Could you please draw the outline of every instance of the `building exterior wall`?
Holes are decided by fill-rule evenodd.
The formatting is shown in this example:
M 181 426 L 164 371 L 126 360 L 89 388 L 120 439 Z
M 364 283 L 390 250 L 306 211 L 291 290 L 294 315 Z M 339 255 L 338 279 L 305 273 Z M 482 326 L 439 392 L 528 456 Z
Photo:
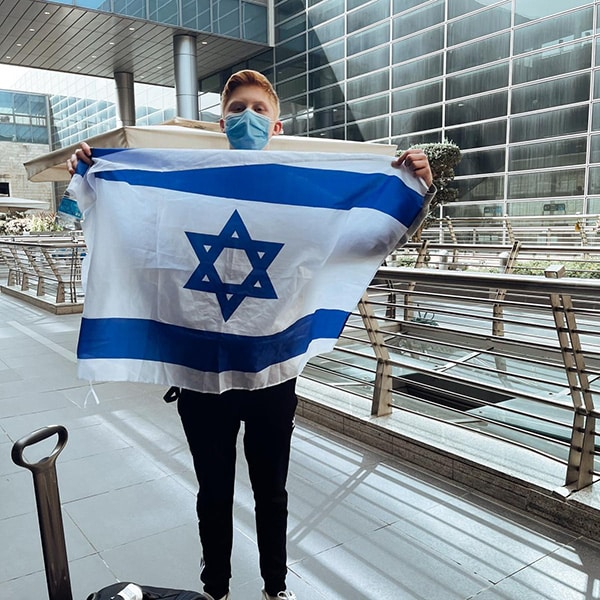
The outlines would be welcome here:
M 486 203 L 495 214 L 534 215 L 554 211 L 600 213 L 600 55 L 597 50 L 599 1 L 565 0 L 276 0 L 274 6 L 275 35 L 274 68 L 269 70 L 282 101 L 282 116 L 286 133 L 342 139 L 377 141 L 396 144 L 402 149 L 416 143 L 452 140 L 462 148 L 463 159 L 457 170 L 456 184 L 462 203 Z M 200 90 L 215 93 L 217 76 L 201 82 Z M 201 101 L 206 112 L 218 109 L 207 93 Z
M 186 29 L 213 33 L 263 43 L 268 42 L 268 0 L 164 0 L 160 2 L 149 0 L 74 0 L 66 0 L 58 3 L 79 6 L 83 8 L 99 10 L 181 27 Z
M 14 142 L 0 142 L 0 184 L 8 183 L 9 192 L 11 197 L 50 201 L 51 205 L 54 198 L 53 185 L 49 183 L 34 183 L 28 180 L 24 163 L 48 152 L 50 147 L 46 144 L 37 144 Z
M 29 182 L 23 163 L 49 151 L 50 124 L 47 95 L 5 90 L 0 90 L 0 194 L 20 198 L 50 201 L 51 205 L 54 198 L 52 184 L 42 184 Z

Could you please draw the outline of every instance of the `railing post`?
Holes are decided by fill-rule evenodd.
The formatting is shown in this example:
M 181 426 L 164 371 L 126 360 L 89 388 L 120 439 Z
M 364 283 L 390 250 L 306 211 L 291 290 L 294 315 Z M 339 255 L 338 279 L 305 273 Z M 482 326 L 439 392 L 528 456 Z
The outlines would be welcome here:
M 579 490 L 593 483 L 595 428 L 594 406 L 576 322 L 575 314 L 570 295 L 550 294 L 554 319 L 574 410 L 570 447 L 564 488 L 560 493 L 566 496 L 572 491 Z M 551 265 L 543 272 L 547 278 L 558 278 L 564 275 L 565 269 L 563 265 Z
M 495 302 L 493 308 L 492 334 L 496 336 L 504 337 L 503 307 L 503 303 L 506 295 L 506 289 L 498 289 L 496 292 Z M 507 257 L 504 266 L 504 273 L 509 273 L 513 270 L 521 245 L 519 241 L 515 241 Z
M 407 284 L 407 290 L 405 294 L 404 305 L 405 303 L 404 314 L 404 321 L 412 321 L 414 318 L 414 310 L 408 307 L 414 303 L 411 297 L 411 292 L 413 292 L 416 287 L 416 282 L 412 281 Z M 415 263 L 414 268 L 422 268 L 425 263 L 428 251 L 429 242 L 426 239 L 421 246 Z
M 383 335 L 379 328 L 378 321 L 375 315 L 372 305 L 370 304 L 367 291 L 365 292 L 358 304 L 358 309 L 361 316 L 370 342 L 375 354 L 377 362 L 371 414 L 375 416 L 382 416 L 391 414 L 392 410 L 392 377 L 389 352 L 386 347 Z

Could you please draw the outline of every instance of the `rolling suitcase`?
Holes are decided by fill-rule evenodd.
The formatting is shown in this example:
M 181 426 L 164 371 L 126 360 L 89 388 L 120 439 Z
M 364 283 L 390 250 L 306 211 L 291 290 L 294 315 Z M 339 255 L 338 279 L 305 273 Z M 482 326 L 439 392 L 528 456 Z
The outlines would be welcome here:
M 49 600 L 73 600 L 67 556 L 56 468 L 56 460 L 66 445 L 68 438 L 67 429 L 59 424 L 39 429 L 15 442 L 12 449 L 12 459 L 14 463 L 31 471 L 33 479 Z M 117 582 L 89 595 L 86 600 L 202 600 L 206 597 L 198 592 L 141 585 L 130 582 Z M 34 463 L 28 462 L 24 456 L 25 449 L 54 435 L 58 436 L 57 444 L 48 456 Z

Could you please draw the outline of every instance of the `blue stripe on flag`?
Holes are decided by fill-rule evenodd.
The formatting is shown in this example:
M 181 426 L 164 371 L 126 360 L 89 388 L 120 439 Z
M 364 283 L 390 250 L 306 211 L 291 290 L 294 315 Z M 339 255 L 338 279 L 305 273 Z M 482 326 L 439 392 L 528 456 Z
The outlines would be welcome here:
M 130 359 L 162 362 L 179 365 L 206 372 L 222 372 L 227 371 L 258 372 L 273 364 L 280 363 L 304 353 L 313 339 L 337 339 L 349 315 L 346 311 L 322 309 L 299 320 L 283 332 L 266 336 L 245 336 L 198 330 L 144 319 L 116 318 L 82 319 L 77 353 L 78 359 Z
M 346 210 L 356 207 L 369 208 L 382 212 L 409 226 L 421 210 L 424 197 L 409 187 L 397 176 L 374 173 L 361 173 L 275 164 L 257 164 L 207 168 L 181 171 L 157 171 L 128 169 L 96 172 L 95 176 L 99 179 L 125 182 L 133 186 L 143 186 L 218 197 L 287 205 Z M 391 203 L 390 198 L 397 199 Z

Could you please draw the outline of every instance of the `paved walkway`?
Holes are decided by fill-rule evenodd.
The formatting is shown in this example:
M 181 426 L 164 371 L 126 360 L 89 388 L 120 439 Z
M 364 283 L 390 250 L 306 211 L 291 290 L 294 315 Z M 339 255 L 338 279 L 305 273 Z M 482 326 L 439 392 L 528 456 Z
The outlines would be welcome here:
M 195 479 L 175 407 L 161 401 L 162 389 L 147 385 L 106 383 L 94 386 L 101 404 L 89 397 L 89 385 L 76 379 L 75 348 L 80 315 L 54 316 L 0 294 L 0 599 L 35 600 L 47 597 L 30 472 L 12 464 L 10 453 L 14 440 L 40 427 L 57 423 L 67 426 L 71 437 L 57 464 L 75 600 L 84 600 L 90 592 L 117 580 L 135 580 L 153 585 L 198 589 L 199 546 L 195 518 Z M 299 422 L 294 439 L 290 474 L 289 585 L 301 600 L 530 600 L 600 600 L 600 546 L 486 499 L 460 487 L 305 422 Z M 239 459 L 233 561 L 232 600 L 258 600 L 261 583 L 258 572 L 251 494 L 243 459 Z M 26 453 L 29 461 L 36 461 L 53 447 L 40 444 Z

